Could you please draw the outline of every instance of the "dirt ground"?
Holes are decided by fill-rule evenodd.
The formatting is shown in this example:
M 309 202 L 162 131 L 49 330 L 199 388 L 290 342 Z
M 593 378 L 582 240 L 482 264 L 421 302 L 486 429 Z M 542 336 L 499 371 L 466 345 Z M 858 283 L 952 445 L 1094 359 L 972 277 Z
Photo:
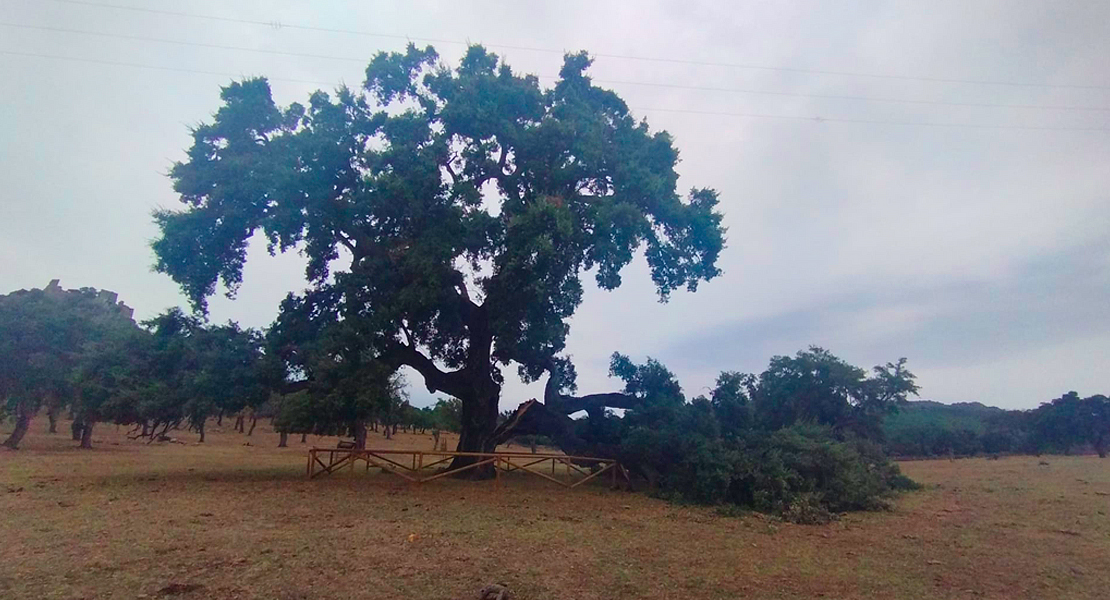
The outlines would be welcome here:
M 484 584 L 502 582 L 522 600 L 777 598 L 1110 598 L 1110 461 L 1089 457 L 1026 457 L 905 462 L 903 470 L 928 488 L 901 497 L 891 512 L 851 514 L 828 526 L 790 526 L 759 515 L 723 516 L 713 509 L 678 506 L 637 493 L 611 491 L 602 483 L 569 491 L 525 474 L 503 477 L 501 483 L 444 480 L 413 488 L 395 476 L 357 469 L 310 481 L 305 478 L 306 448 L 295 435 L 284 450 L 265 423 L 250 437 L 211 425 L 207 444 L 195 445 L 195 435 L 178 432 L 184 444 L 131 442 L 115 426 L 98 426 L 92 451 L 82 451 L 64 434 L 49 435 L 44 418 L 34 423 L 21 451 L 0 451 L 0 598 L 82 598 L 437 599 L 472 598 Z M 401 434 L 391 442 L 371 434 L 371 446 L 431 449 L 431 436 Z M 309 437 L 309 445 L 334 447 L 336 439 Z

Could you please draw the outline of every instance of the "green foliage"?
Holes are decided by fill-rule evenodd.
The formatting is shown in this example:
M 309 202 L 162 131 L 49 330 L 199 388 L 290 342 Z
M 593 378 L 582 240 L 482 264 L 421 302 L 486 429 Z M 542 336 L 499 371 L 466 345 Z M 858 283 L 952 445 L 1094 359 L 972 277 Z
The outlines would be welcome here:
M 81 370 L 92 364 L 102 365 L 100 386 L 89 389 L 89 402 L 103 401 L 99 392 L 114 386 L 129 358 L 114 355 L 141 333 L 130 317 L 130 311 L 115 302 L 115 294 L 88 288 L 65 291 L 52 282 L 46 289 L 22 290 L 0 297 L 0 396 L 1 414 L 17 418 L 17 428 L 4 444 L 12 448 L 17 447 L 28 422 L 45 402 L 57 411 L 81 398 L 82 387 L 77 380 Z
M 461 422 L 462 404 L 461 400 L 455 398 L 439 399 L 432 409 L 432 421 L 436 429 L 455 432 L 461 431 L 462 426 Z
M 347 371 L 342 364 L 336 363 L 328 369 L 314 371 L 320 378 L 309 381 L 306 389 L 286 396 L 281 403 L 274 421 L 275 431 L 290 433 L 313 433 L 319 435 L 345 435 L 375 419 L 387 426 L 406 423 L 405 415 L 410 408 L 404 390 L 405 382 L 402 377 L 375 364 Z
M 299 249 L 307 258 L 310 290 L 284 300 L 276 328 L 280 356 L 309 380 L 359 378 L 354 372 L 378 361 L 388 372 L 407 364 L 421 373 L 429 390 L 461 398 L 463 438 L 481 447 L 494 427 L 503 366 L 515 362 L 524 381 L 533 381 L 561 362 L 570 319 L 583 298 L 582 273 L 593 269 L 598 286 L 609 290 L 621 285 L 620 273 L 642 247 L 661 300 L 680 287 L 690 290 L 719 274 L 716 262 L 724 241 L 716 193 L 696 188 L 683 200 L 676 191 L 678 154 L 668 133 L 650 131 L 615 93 L 595 87 L 586 73 L 591 61 L 584 53 L 568 54 L 555 87 L 543 90 L 535 76 L 517 74 L 481 46 L 471 46 L 456 69 L 441 65 L 434 50 L 410 45 L 405 53 L 380 53 L 369 63 L 362 91 L 341 87 L 333 95 L 315 91 L 304 105 L 276 106 L 265 79 L 251 79 L 225 86 L 214 120 L 196 127 L 186 161 L 174 165 L 170 173 L 185 208 L 154 213 L 161 235 L 153 244 L 157 270 L 173 277 L 200 312 L 221 282 L 232 295 L 241 282 L 248 238 L 261 231 L 273 253 Z M 343 377 L 332 378 L 333 363 Z
M 674 375 L 658 362 L 650 359 L 640 366 L 618 353 L 611 362 L 611 374 L 625 380 L 624 391 L 642 402 L 621 417 L 610 414 L 592 415 L 579 427 L 587 438 L 613 447 L 624 465 L 643 475 L 657 492 L 665 496 L 703 504 L 727 504 L 772 513 L 797 522 L 824 522 L 841 511 L 882 509 L 892 492 L 915 487 L 886 456 L 877 442 L 858 436 L 860 415 L 868 417 L 903 401 L 904 394 L 916 389 L 903 361 L 877 370 L 873 378 L 817 348 L 793 358 L 776 357 L 759 377 L 731 372 L 722 373 L 710 395 L 687 402 Z
M 817 505 L 832 513 L 885 508 L 885 500 L 893 490 L 908 487 L 896 464 L 889 461 L 875 444 L 855 439 L 839 440 L 829 428 L 815 426 L 795 426 L 768 434 L 759 433 L 744 441 L 731 490 L 733 502 L 760 510 L 788 515 L 795 513 L 811 518 Z
M 202 433 L 206 419 L 218 413 L 235 413 L 249 407 L 259 407 L 269 399 L 272 390 L 280 386 L 284 377 L 284 366 L 265 351 L 263 336 L 257 331 L 241 328 L 234 323 L 209 325 L 174 308 L 142 324 L 146 329 L 133 328 L 119 331 L 97 343 L 95 352 L 87 353 L 77 367 L 73 379 L 78 391 L 74 411 L 78 419 L 86 423 L 106 421 L 122 424 L 142 424 L 154 426 L 149 431 L 153 436 L 158 427 L 189 425 Z
M 171 425 L 186 423 L 199 428 L 208 416 L 218 411 L 231 412 L 262 404 L 284 377 L 284 366 L 264 351 L 263 338 L 257 331 L 240 329 L 235 323 L 213 327 L 175 308 L 139 326 L 130 317 L 130 310 L 116 303 L 114 294 L 93 289 L 63 290 L 53 282 L 47 289 L 15 292 L 0 299 L 0 395 L 10 401 L 12 413 L 28 419 L 45 400 L 56 410 L 68 404 L 80 422 L 90 424 L 101 421 Z
M 1005 410 L 976 403 L 961 403 L 946 405 L 934 402 L 911 402 L 896 414 L 889 415 L 884 422 L 887 448 L 891 453 L 902 456 L 970 456 L 978 454 L 1065 452 L 1091 447 L 1096 450 L 1110 441 L 1110 428 L 1105 419 L 1105 404 L 1100 395 L 1084 399 L 1072 392 L 1031 411 Z
M 1107 455 L 1110 442 L 1110 399 L 1103 395 L 1097 395 L 1082 399 L 1077 392 L 1072 391 L 1048 403 L 1043 404 L 1033 412 L 1033 445 L 1039 451 L 1048 450 L 1069 453 L 1077 446 L 1090 445 L 1102 458 Z
M 794 357 L 778 356 L 772 358 L 768 369 L 762 373 L 752 387 L 753 408 L 761 426 L 767 429 L 776 429 L 800 423 L 816 423 L 855 433 L 862 437 L 874 438 L 881 434 L 880 427 L 883 416 L 895 410 L 918 390 L 913 375 L 906 368 L 906 359 L 874 368 L 870 378 L 863 369 L 850 365 L 822 348 L 812 347 L 806 351 L 800 351 Z

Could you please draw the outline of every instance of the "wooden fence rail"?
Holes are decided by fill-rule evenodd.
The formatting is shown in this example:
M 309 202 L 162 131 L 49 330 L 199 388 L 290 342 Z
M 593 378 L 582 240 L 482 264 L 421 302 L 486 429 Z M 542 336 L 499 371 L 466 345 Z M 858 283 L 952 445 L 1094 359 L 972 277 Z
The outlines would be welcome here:
M 391 472 L 414 484 L 425 483 L 492 463 L 497 481 L 502 471 L 509 472 L 523 471 L 568 488 L 577 487 L 608 472 L 612 486 L 616 487 L 619 479 L 630 486 L 630 477 L 626 469 L 613 459 L 553 454 L 518 452 L 505 452 L 483 453 L 469 452 L 331 448 L 310 448 L 306 472 L 309 478 L 333 473 L 344 467 L 353 468 L 356 462 L 365 461 L 367 471 L 372 467 L 378 467 Z M 434 468 L 459 456 L 474 457 L 476 461 L 457 468 Z M 550 474 L 533 467 L 539 466 L 545 470 L 547 461 L 551 463 Z M 563 479 L 556 473 L 558 464 L 564 465 Z

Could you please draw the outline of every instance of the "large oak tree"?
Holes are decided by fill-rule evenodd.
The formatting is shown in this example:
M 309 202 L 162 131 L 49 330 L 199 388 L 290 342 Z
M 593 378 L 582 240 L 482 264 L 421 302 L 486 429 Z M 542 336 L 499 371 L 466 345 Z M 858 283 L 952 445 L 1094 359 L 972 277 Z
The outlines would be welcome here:
M 569 319 L 582 301 L 582 274 L 591 270 L 600 288 L 618 288 L 622 270 L 642 247 L 661 301 L 677 288 L 692 290 L 715 275 L 724 235 L 715 191 L 695 188 L 684 200 L 676 191 L 678 154 L 668 133 L 650 131 L 615 93 L 594 86 L 586 73 L 591 61 L 585 53 L 567 54 L 556 85 L 544 90 L 534 76 L 517 74 L 481 46 L 471 46 L 456 69 L 443 67 L 433 49 L 410 46 L 405 53 L 380 53 L 369 64 L 363 89 L 313 93 L 305 105 L 276 106 L 265 78 L 236 82 L 222 89 L 223 104 L 210 122 L 197 126 L 187 160 L 173 166 L 171 176 L 185 209 L 157 211 L 156 268 L 178 282 L 199 311 L 221 282 L 232 295 L 241 282 L 248 241 L 258 231 L 268 240 L 271 253 L 299 249 L 307 256 L 309 289 L 284 301 L 278 326 L 293 332 L 282 356 L 297 357 L 297 339 L 331 338 L 329 361 L 413 367 L 429 389 L 462 399 L 461 451 L 491 451 L 499 440 L 495 432 L 504 366 L 514 363 L 525 382 L 557 371 L 555 397 L 578 406 L 559 393 L 574 388 L 573 368 L 564 354 Z

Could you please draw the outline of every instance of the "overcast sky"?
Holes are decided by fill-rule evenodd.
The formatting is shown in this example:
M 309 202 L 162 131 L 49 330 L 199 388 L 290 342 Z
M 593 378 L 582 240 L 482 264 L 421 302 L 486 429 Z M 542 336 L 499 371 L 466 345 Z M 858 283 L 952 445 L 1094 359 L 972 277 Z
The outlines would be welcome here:
M 589 286 L 569 339 L 582 393 L 609 391 L 619 384 L 605 377 L 612 351 L 660 359 L 678 374 L 689 398 L 704 392 L 721 370 L 761 371 L 770 357 L 818 344 L 863 367 L 908 356 L 925 398 L 1029 409 L 1072 388 L 1086 395 L 1110 391 L 1110 3 L 1102 2 L 712 2 L 319 2 L 113 1 L 148 11 L 125 10 L 87 2 L 0 0 L 0 294 L 60 278 L 63 286 L 113 289 L 144 318 L 185 301 L 170 278 L 151 272 L 152 209 L 178 206 L 166 172 L 190 144 L 188 127 L 207 119 L 218 106 L 219 86 L 243 75 L 268 75 L 278 103 L 302 102 L 313 89 L 361 83 L 366 60 L 376 52 L 431 40 L 446 62 L 455 63 L 468 42 L 485 43 L 518 70 L 548 76 L 558 73 L 562 51 L 585 49 L 598 55 L 591 75 L 623 96 L 638 115 L 673 135 L 682 156 L 680 189 L 707 186 L 719 189 L 729 243 L 719 262 L 725 273 L 693 294 L 678 292 L 668 304 L 658 304 L 642 258 L 627 268 L 621 289 L 606 293 Z M 286 292 L 304 287 L 303 262 L 296 254 L 271 259 L 255 244 L 237 300 L 214 299 L 211 318 L 267 326 Z M 503 409 L 543 393 L 515 381 L 515 369 L 507 369 Z M 418 375 L 411 374 L 412 397 L 420 405 L 430 400 Z

